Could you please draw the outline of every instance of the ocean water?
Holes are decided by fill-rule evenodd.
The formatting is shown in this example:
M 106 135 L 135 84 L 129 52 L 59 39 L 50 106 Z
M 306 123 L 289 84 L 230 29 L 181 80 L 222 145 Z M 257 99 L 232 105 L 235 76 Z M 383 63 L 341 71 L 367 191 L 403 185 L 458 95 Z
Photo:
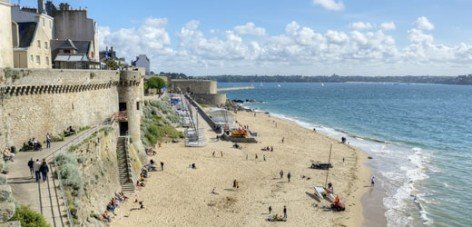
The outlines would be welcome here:
M 256 89 L 227 92 L 229 99 L 254 99 L 258 102 L 243 104 L 249 107 L 254 108 L 296 121 L 303 126 L 310 128 L 317 127 L 318 131 L 337 139 L 347 135 L 349 143 L 362 149 L 375 158 L 368 163 L 377 179 L 377 183 L 386 190 L 386 196 L 383 200 L 383 205 L 386 210 L 385 215 L 389 226 L 472 226 L 472 86 L 415 84 L 347 83 L 229 83 L 219 83 L 218 87 L 226 87 L 254 85 Z

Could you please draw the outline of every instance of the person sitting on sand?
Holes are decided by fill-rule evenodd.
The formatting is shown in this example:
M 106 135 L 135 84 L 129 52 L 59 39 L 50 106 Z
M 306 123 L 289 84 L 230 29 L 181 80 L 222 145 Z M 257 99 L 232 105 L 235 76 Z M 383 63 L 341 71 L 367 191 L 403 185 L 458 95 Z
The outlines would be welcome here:
M 194 169 L 196 169 L 196 167 L 195 163 L 191 163 L 193 164 L 190 164 L 189 168 Z
M 111 222 L 111 217 L 108 211 L 106 209 L 102 215 L 103 220 L 105 220 L 107 222 Z
M 273 146 L 270 146 L 270 151 L 273 152 L 274 151 Z
M 139 187 L 144 187 L 145 186 L 144 179 L 141 178 L 137 180 L 136 186 Z
M 148 176 L 148 171 L 146 167 L 143 167 L 141 171 L 141 172 L 140 176 L 144 178 L 147 178 Z
M 114 213 L 116 207 L 113 205 L 112 201 L 110 201 L 107 206 L 107 208 L 106 206 L 107 211 Z
M 330 183 L 332 182 L 328 183 L 327 193 L 329 194 L 331 194 L 329 193 L 334 194 L 334 189 L 332 183 Z
M 129 198 L 122 192 L 119 193 L 119 195 L 124 199 L 122 200 L 126 200 Z
M 143 201 L 139 201 L 139 207 L 140 205 L 139 209 L 144 209 L 145 207 Z
M 144 166 L 148 171 L 157 171 L 157 167 L 155 166 L 155 162 L 152 158 L 149 163 Z

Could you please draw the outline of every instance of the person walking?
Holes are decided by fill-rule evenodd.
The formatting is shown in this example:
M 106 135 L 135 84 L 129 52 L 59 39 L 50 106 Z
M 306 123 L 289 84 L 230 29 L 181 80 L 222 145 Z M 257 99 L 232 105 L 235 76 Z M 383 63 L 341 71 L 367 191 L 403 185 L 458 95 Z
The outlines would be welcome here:
M 51 135 L 48 133 L 47 132 L 46 138 L 46 142 L 47 148 L 51 148 L 51 144 L 52 140 Z
M 41 162 L 40 163 L 39 159 L 37 159 L 33 166 L 34 171 L 35 175 L 35 179 L 37 183 L 41 178 L 40 172 Z
M 270 205 L 268 208 L 269 213 L 270 215 L 272 211 L 272 207 Z
M 263 161 L 266 161 L 266 157 L 264 153 L 263 157 Z
M 281 180 L 282 179 L 284 174 L 282 169 L 279 173 L 280 175 Z
M 164 171 L 164 162 L 160 162 L 161 170 L 162 171 Z
M 34 163 L 35 163 L 32 157 L 28 162 L 27 164 L 29 168 L 31 176 L 32 179 L 34 175 Z
M 47 179 L 47 175 L 49 171 L 49 166 L 47 164 L 45 159 L 43 159 L 43 161 L 40 167 L 40 171 L 42 175 L 43 181 L 46 181 Z
M 287 175 L 288 181 L 289 183 L 291 178 L 291 173 L 289 171 Z
M 374 187 L 375 181 L 375 176 L 372 176 L 371 179 L 371 187 Z
M 287 219 L 287 209 L 285 205 L 284 206 L 283 211 L 284 215 L 284 219 Z

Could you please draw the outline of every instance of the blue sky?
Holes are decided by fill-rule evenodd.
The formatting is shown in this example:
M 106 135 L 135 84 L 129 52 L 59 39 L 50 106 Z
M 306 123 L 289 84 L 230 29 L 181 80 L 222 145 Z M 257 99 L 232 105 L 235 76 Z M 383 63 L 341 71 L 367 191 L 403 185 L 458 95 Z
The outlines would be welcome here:
M 128 1 L 118 0 L 70 0 L 72 7 L 88 7 L 89 16 L 99 22 L 101 47 L 114 46 L 120 54 L 130 60 L 139 53 L 144 53 L 151 57 L 153 70 L 182 72 L 194 75 L 217 74 L 288 74 L 319 75 L 336 73 L 343 75 L 454 75 L 471 73 L 472 69 L 472 1 L 468 0 L 275 0 L 241 0 L 237 1 L 209 0 Z M 22 0 L 21 4 L 34 5 L 36 1 Z

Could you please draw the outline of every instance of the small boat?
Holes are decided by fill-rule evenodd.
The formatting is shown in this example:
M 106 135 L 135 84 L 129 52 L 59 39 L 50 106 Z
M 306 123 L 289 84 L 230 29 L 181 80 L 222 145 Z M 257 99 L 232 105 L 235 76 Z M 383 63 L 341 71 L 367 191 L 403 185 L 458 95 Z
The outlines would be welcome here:
M 281 85 L 279 84 L 277 84 L 277 87 L 281 87 Z
M 315 162 L 317 163 L 312 163 L 310 167 L 310 168 L 315 169 L 319 169 L 326 170 L 330 168 L 334 168 L 333 167 L 331 163 L 325 163 Z
M 325 86 L 324 83 L 321 83 L 321 86 L 324 87 Z

